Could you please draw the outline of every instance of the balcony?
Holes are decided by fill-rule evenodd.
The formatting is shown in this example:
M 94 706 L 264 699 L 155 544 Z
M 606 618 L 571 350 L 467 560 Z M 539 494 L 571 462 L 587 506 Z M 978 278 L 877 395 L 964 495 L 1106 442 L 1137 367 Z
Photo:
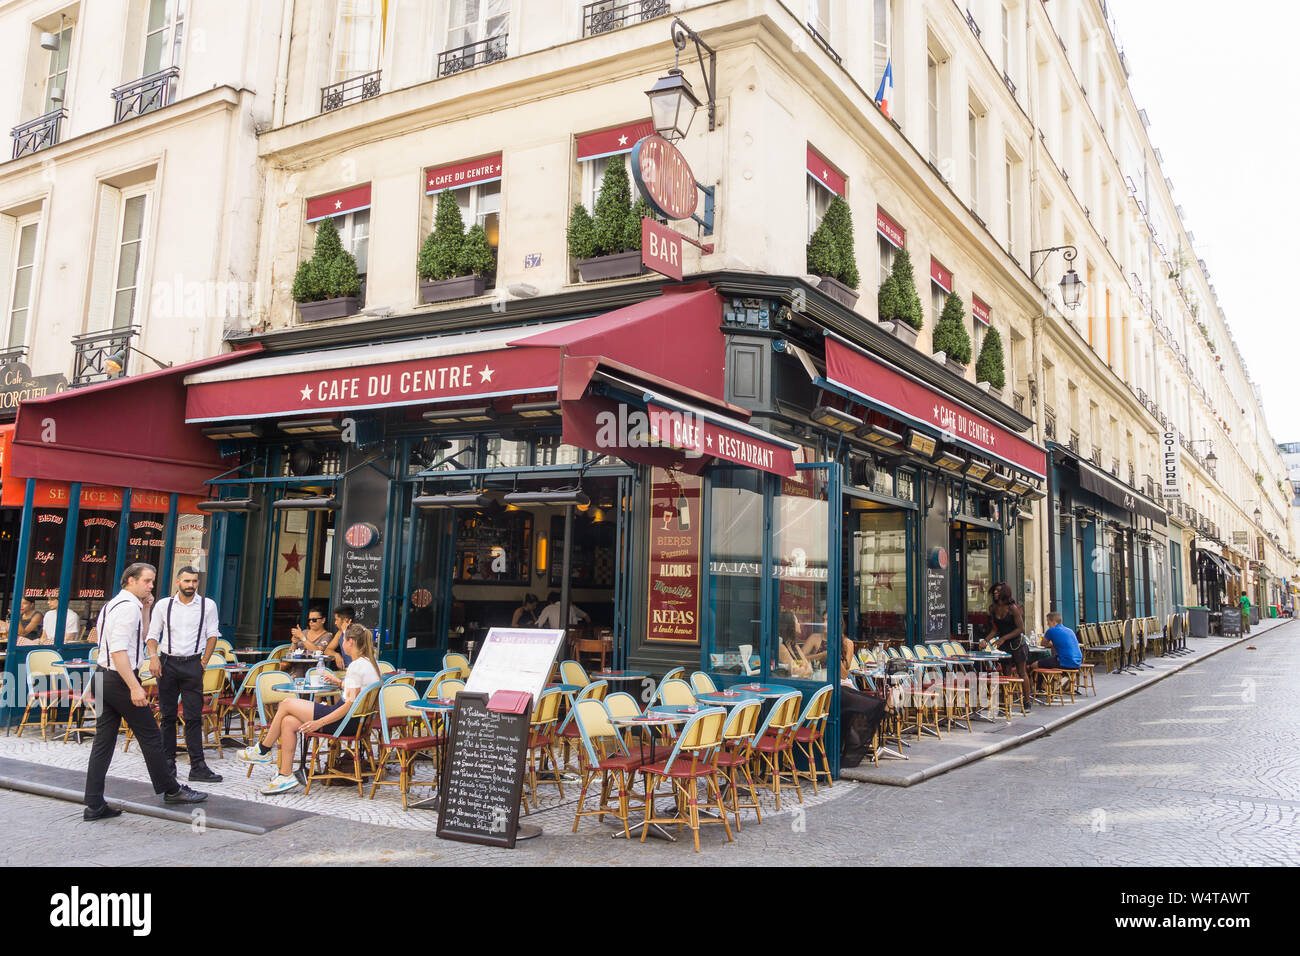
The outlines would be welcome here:
M 24 345 L 18 347 L 0 350 L 0 367 L 11 364 L 23 362 L 27 354 L 27 349 Z
M 603 34 L 637 23 L 652 20 L 670 13 L 668 0 L 600 0 L 583 5 L 583 36 L 593 36 Z
M 377 96 L 381 91 L 381 70 L 375 70 L 321 88 L 321 112 L 325 113 L 349 104 Z
M 1093 445 L 1091 449 L 1091 462 L 1099 468 L 1102 467 L 1102 449 L 1098 446 Z
M 71 338 L 74 349 L 74 371 L 71 386 L 78 387 L 112 379 L 126 374 L 126 366 L 129 346 L 138 332 L 138 325 L 124 328 L 88 333 Z M 108 367 L 109 360 L 120 354 L 122 369 L 112 372 Z
M 506 58 L 508 46 L 508 33 L 503 33 L 497 36 L 446 51 L 439 54 L 437 65 L 437 77 L 450 76 L 476 67 L 490 64 Z
M 11 134 L 14 141 L 12 153 L 12 158 L 17 159 L 23 156 L 57 144 L 59 140 L 60 125 L 67 112 L 61 107 L 13 128 Z
M 1045 436 L 1046 440 L 1056 440 L 1057 432 L 1056 420 L 1054 416 L 1048 415 L 1045 419 Z
M 1071 452 L 1075 453 L 1076 455 L 1080 453 L 1080 439 L 1078 431 L 1071 430 L 1069 438 L 1068 446 Z
M 806 28 L 817 42 L 835 62 L 838 65 L 842 63 L 842 57 L 830 46 L 829 42 L 815 27 L 812 23 L 805 23 Z
M 114 88 L 111 93 L 114 104 L 114 124 L 119 123 L 133 116 L 143 115 L 169 105 L 173 100 L 180 71 L 179 67 L 172 66 Z
M 1017 392 L 1013 392 L 1012 397 L 1012 405 L 1015 411 L 1020 414 L 1025 414 L 1025 396 L 1022 394 Z

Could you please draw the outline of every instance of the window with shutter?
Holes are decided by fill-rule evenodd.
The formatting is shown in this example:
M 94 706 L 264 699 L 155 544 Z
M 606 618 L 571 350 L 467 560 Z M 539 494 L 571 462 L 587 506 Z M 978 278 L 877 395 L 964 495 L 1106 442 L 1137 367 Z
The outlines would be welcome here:
M 507 31 L 511 0 L 451 0 L 445 49 L 449 50 L 458 48 L 500 35 Z
M 146 76 L 170 66 L 180 65 L 180 48 L 183 35 L 184 11 L 185 0 L 149 0 L 149 4 L 145 29 L 144 55 L 141 76 Z
M 337 83 L 372 72 L 379 68 L 380 49 L 383 25 L 382 20 L 382 6 L 379 0 L 340 0 L 334 43 L 333 72 L 333 82 Z
M 7 306 L 10 302 L 14 287 L 13 279 L 16 268 L 15 248 L 19 230 L 18 221 L 12 216 L 0 214 L 0 302 Z
M 117 271 L 113 302 L 112 323 L 113 328 L 124 328 L 133 324 L 137 312 L 138 286 L 145 243 L 145 225 L 147 206 L 146 195 L 134 195 L 124 201 L 123 208 Z
M 11 284 L 12 294 L 10 298 L 9 330 L 6 344 L 8 348 L 19 348 L 27 343 L 37 248 L 39 223 L 35 221 L 19 222 L 17 233 L 17 251 Z M 9 262 L 7 255 L 0 262 Z
M 92 269 L 87 331 L 100 331 L 109 328 L 111 323 L 110 303 L 113 297 L 116 275 L 120 217 L 122 198 L 121 190 L 107 184 L 100 184 Z

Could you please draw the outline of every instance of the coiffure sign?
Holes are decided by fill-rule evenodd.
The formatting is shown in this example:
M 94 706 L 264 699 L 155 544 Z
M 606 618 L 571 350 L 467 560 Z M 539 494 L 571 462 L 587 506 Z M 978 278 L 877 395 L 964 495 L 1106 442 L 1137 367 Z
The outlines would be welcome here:
M 1162 498 L 1167 499 L 1181 499 L 1181 487 L 1180 460 L 1178 439 L 1176 431 L 1165 431 L 1162 437 Z
M 658 134 L 652 134 L 638 141 L 632 151 L 632 172 L 639 191 L 649 202 L 656 214 L 670 220 L 688 219 L 695 214 L 698 200 L 696 181 L 690 166 L 680 151 Z

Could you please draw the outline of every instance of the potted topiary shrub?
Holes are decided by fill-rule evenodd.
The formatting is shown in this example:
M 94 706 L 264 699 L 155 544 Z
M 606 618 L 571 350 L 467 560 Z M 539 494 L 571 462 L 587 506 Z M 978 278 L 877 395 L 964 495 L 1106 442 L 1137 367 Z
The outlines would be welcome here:
M 849 309 L 853 308 L 860 295 L 855 291 L 860 281 L 855 256 L 853 230 L 850 207 L 842 197 L 836 196 L 831 202 L 820 224 L 809 241 L 807 248 L 807 267 L 809 272 L 819 277 L 818 288 Z
M 916 290 L 915 279 L 910 257 L 906 249 L 900 249 L 896 254 L 890 274 L 882 284 L 878 293 L 878 320 L 883 323 L 892 323 L 890 329 L 895 336 L 910 345 L 915 346 L 918 332 L 923 327 L 923 312 L 919 296 Z
M 641 259 L 641 218 L 652 214 L 649 204 L 641 197 L 633 204 L 626 166 L 619 157 L 607 164 L 593 217 L 578 203 L 572 211 L 567 235 L 569 251 L 582 281 L 588 282 L 640 275 L 644 270 Z
M 1005 383 L 1005 364 L 1002 343 L 997 328 L 989 327 L 985 335 L 976 364 L 976 382 L 988 383 L 990 392 L 1000 400 Z
M 488 278 L 495 274 L 496 254 L 488 243 L 484 227 L 476 224 L 466 233 L 458 204 L 451 190 L 444 190 L 438 197 L 434 227 L 422 245 L 417 260 L 417 270 L 420 280 L 421 302 L 425 304 L 484 295 Z
M 357 313 L 361 307 L 361 285 L 354 257 L 344 249 L 332 219 L 327 217 L 317 225 L 314 254 L 299 265 L 292 284 L 291 295 L 297 305 L 302 322 L 312 322 L 349 316 Z
M 965 326 L 965 313 L 960 297 L 951 292 L 946 298 L 943 309 L 933 335 L 933 351 L 945 353 L 947 367 L 959 375 L 964 375 L 971 358 L 972 348 L 969 334 Z

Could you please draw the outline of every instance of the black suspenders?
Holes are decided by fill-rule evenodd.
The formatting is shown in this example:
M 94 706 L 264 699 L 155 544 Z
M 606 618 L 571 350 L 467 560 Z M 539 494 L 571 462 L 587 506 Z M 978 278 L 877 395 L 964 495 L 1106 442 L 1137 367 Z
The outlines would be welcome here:
M 121 605 L 129 602 L 124 600 L 109 604 L 102 608 L 99 617 L 98 625 L 100 656 L 103 657 L 105 653 L 105 625 L 112 610 Z M 142 659 L 142 621 L 137 620 L 137 667 Z M 109 651 L 107 663 L 103 665 L 107 670 L 112 670 L 111 651 Z
M 196 655 L 200 653 L 200 645 L 204 639 L 204 628 L 207 599 L 201 595 L 195 595 L 200 602 L 200 617 L 196 636 L 195 651 Z M 172 608 L 175 602 L 174 595 L 166 599 L 168 603 L 166 615 L 166 623 L 168 647 L 168 655 L 171 656 L 172 650 L 172 625 L 171 618 Z

